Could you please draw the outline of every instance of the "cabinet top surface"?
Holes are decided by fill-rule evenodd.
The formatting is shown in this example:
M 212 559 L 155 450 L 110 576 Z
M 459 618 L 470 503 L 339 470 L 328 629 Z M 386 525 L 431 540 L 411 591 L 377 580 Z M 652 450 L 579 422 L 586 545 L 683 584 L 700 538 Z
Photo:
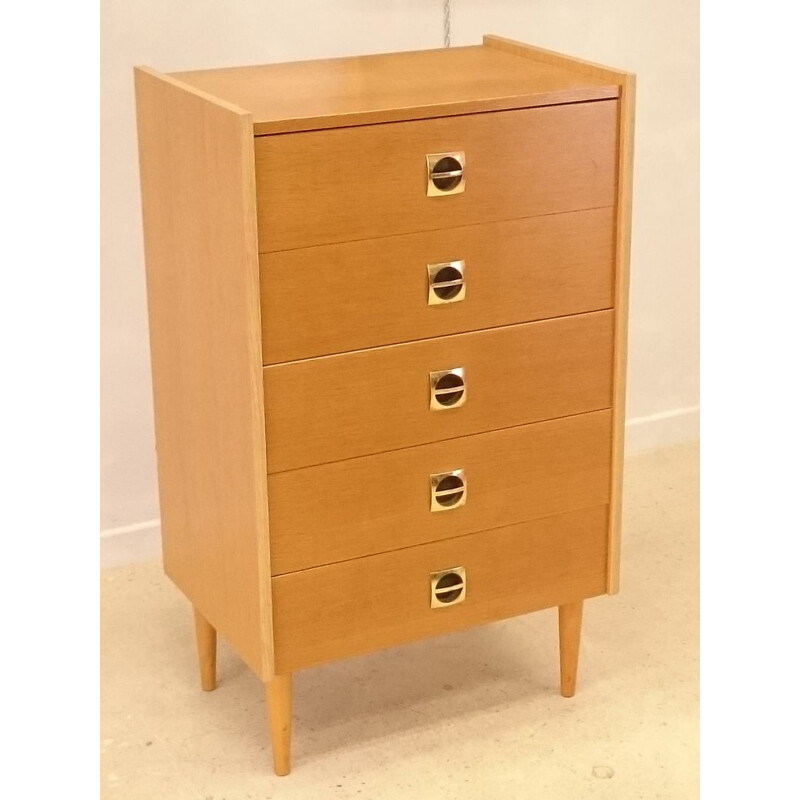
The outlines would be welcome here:
M 173 73 L 170 77 L 252 114 L 255 135 L 272 134 L 489 111 L 577 102 L 618 97 L 620 87 L 610 79 L 480 45 L 464 47 Z

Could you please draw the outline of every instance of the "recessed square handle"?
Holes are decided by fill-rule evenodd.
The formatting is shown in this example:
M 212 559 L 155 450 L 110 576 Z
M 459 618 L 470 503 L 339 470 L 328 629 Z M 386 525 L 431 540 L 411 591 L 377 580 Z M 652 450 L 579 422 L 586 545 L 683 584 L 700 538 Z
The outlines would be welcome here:
M 427 175 L 427 196 L 434 197 L 459 194 L 465 191 L 465 153 L 461 150 L 451 152 L 430 154 L 426 155 Z
M 448 370 L 429 372 L 430 396 L 430 409 L 438 411 L 452 409 L 462 406 L 466 402 L 467 392 L 465 373 L 464 369 L 459 367 Z
M 466 572 L 464 567 L 459 566 L 436 572 L 430 573 L 431 598 L 430 596 L 431 608 L 438 608 L 455 605 L 464 601 L 466 596 Z
M 465 262 L 461 260 L 427 265 L 428 277 L 428 305 L 440 305 L 463 301 L 466 294 L 465 271 Z
M 431 512 L 438 512 L 451 510 L 461 507 L 466 503 L 467 495 L 467 484 L 465 472 L 462 468 L 448 472 L 430 475 L 430 490 Z

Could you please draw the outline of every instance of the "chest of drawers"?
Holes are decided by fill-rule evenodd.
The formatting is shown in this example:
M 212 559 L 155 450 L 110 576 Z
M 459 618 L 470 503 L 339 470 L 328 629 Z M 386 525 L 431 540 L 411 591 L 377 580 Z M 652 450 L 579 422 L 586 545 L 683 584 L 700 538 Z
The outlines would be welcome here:
M 583 600 L 618 589 L 634 76 L 488 35 L 481 46 L 166 75 L 138 67 L 136 86 L 164 568 L 194 606 L 202 688 L 214 689 L 217 631 L 265 683 L 276 772 L 290 771 L 291 673 L 312 665 L 541 609 L 559 607 L 562 694 L 574 693 Z

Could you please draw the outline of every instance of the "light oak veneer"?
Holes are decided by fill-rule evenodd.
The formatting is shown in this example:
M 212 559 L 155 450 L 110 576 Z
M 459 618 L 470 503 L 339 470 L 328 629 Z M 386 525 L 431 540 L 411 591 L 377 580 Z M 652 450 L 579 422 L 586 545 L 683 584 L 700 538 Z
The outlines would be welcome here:
M 270 514 L 273 575 L 446 538 L 590 506 L 607 505 L 609 497 L 611 437 L 611 412 L 606 410 L 502 430 L 272 475 L 270 479 Z M 467 478 L 468 497 L 464 506 L 438 513 L 430 513 L 429 475 L 464 468 Z
M 618 316 L 615 332 L 614 378 L 615 439 L 612 456 L 612 501 L 609 507 L 609 533 L 608 592 L 613 595 L 619 591 L 622 499 L 622 479 L 624 452 L 629 286 L 632 203 L 636 77 L 633 73 L 610 68 L 577 58 L 495 36 L 488 35 L 483 38 L 484 46 L 531 60 L 538 65 L 568 68 L 589 78 L 612 82 L 618 86 L 619 92 L 617 159 L 615 247 L 615 306 Z
M 574 694 L 584 599 L 618 590 L 635 76 L 489 35 L 481 46 L 163 75 L 143 66 L 135 72 L 157 451 L 165 570 L 193 605 L 202 689 L 216 687 L 216 634 L 221 635 L 265 683 L 275 772 L 290 771 L 292 670 L 547 607 L 559 606 L 561 694 Z M 427 265 L 464 260 L 466 300 L 436 307 L 427 304 Z M 428 197 L 428 154 L 463 151 L 462 193 Z M 431 411 L 428 372 L 464 368 L 467 399 L 459 408 Z M 466 503 L 444 511 L 430 504 L 430 475 L 455 471 L 467 482 Z
M 614 305 L 614 208 L 596 209 L 262 254 L 260 260 L 263 353 L 266 365 L 506 325 L 609 308 Z M 465 295 L 462 301 L 439 305 L 428 305 L 427 265 L 460 260 L 465 262 Z
M 570 63 L 532 65 L 492 45 L 474 46 L 239 67 L 176 73 L 174 77 L 188 85 L 252 112 L 254 134 L 259 135 L 370 124 L 499 110 L 570 103 L 618 97 L 619 85 L 613 76 L 587 76 L 576 71 Z
M 595 102 L 479 114 L 256 138 L 255 163 L 258 192 L 259 251 L 267 252 L 485 222 L 610 206 L 615 200 L 618 102 L 614 99 Z M 431 199 L 425 193 L 427 177 L 425 154 L 464 150 L 467 160 L 465 192 L 449 197 Z
M 577 601 L 606 592 L 606 565 L 607 507 L 603 506 L 543 519 L 280 576 L 272 579 L 275 608 L 275 643 L 277 671 L 286 672 L 424 637 L 448 632 L 518 614 Z M 431 609 L 427 577 L 431 572 L 463 565 L 467 577 L 465 602 L 448 608 Z
M 269 472 L 278 472 L 324 463 L 604 408 L 611 406 L 614 315 L 610 310 L 584 314 L 279 365 L 264 368 Z M 434 411 L 430 407 L 429 372 L 463 367 L 467 391 L 466 402 L 458 408 Z
M 256 238 L 252 124 L 249 114 L 141 67 L 135 73 L 154 403 L 164 565 L 168 574 L 202 614 L 262 679 L 271 673 L 272 650 L 263 393 Z

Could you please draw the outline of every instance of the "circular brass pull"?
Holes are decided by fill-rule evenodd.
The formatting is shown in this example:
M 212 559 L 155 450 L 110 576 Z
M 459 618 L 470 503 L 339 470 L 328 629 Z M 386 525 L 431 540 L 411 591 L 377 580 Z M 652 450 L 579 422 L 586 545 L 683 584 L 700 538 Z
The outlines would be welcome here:
M 464 505 L 467 498 L 467 489 L 466 476 L 463 469 L 442 473 L 430 475 L 431 511 L 437 512 L 455 509 Z
M 465 185 L 465 155 L 463 151 L 456 152 L 428 154 L 426 158 L 428 177 L 427 196 L 438 196 L 458 194 L 464 191 Z
M 465 298 L 466 291 L 465 276 L 465 264 L 463 260 L 454 261 L 427 265 L 428 275 L 428 305 L 435 305 L 446 304 L 461 301 Z
M 464 567 L 455 567 L 443 571 L 435 572 L 430 574 L 431 590 L 431 608 L 437 608 L 456 604 L 462 602 L 466 595 L 466 575 Z

